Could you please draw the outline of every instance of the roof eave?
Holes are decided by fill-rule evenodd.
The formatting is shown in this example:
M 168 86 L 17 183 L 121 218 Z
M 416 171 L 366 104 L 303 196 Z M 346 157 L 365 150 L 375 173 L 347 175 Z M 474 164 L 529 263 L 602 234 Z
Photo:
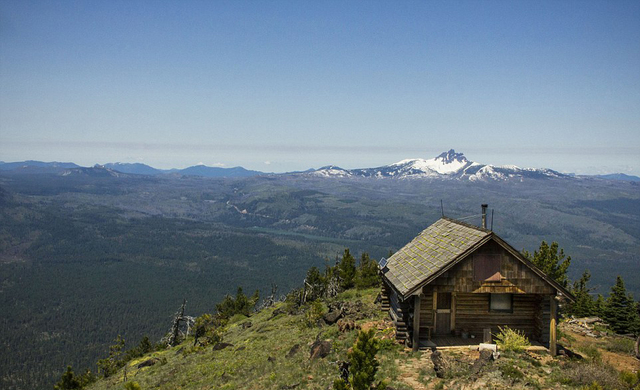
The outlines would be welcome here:
M 496 235 L 495 238 L 496 242 L 500 245 L 506 250 L 510 252 L 515 258 L 519 260 L 531 269 L 535 273 L 539 276 L 549 284 L 568 298 L 571 302 L 575 302 L 576 300 L 575 296 L 564 287 L 556 281 L 547 275 L 534 264 L 523 256 L 523 255 L 505 241 Z

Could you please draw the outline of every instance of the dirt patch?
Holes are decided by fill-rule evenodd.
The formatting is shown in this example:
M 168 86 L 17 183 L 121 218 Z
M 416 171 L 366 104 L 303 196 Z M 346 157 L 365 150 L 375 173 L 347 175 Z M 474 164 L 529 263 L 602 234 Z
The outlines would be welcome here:
M 433 367 L 429 360 L 414 358 L 408 358 L 404 359 L 400 359 L 396 360 L 396 365 L 399 370 L 399 380 L 414 390 L 427 390 L 430 388 L 420 381 L 420 372 L 425 369 L 433 371 Z

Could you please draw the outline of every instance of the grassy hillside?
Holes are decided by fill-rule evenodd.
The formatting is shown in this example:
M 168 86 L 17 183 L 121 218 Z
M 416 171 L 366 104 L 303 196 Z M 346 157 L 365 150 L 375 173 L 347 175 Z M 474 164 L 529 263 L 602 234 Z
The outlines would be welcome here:
M 219 351 L 212 347 L 193 347 L 193 339 L 189 339 L 183 343 L 170 349 L 154 353 L 127 363 L 127 379 L 137 382 L 142 388 L 177 389 L 282 389 L 286 388 L 315 389 L 326 389 L 338 376 L 337 360 L 346 360 L 348 350 L 353 344 L 357 335 L 356 331 L 339 332 L 338 325 L 326 326 L 317 326 L 318 318 L 312 318 L 308 310 L 294 315 L 288 315 L 281 304 L 277 307 L 264 310 L 250 317 L 235 317 L 223 336 L 223 342 L 231 345 Z M 330 302 L 351 301 L 363 302 L 359 314 L 365 318 L 354 321 L 363 328 L 374 327 L 379 337 L 384 338 L 380 358 L 384 375 L 393 374 L 396 360 L 401 348 L 392 341 L 394 335 L 389 323 L 382 321 L 385 317 L 374 302 L 378 290 L 357 291 L 353 290 L 338 296 Z M 332 352 L 324 358 L 310 360 L 310 346 L 316 339 L 329 340 L 332 345 Z M 94 390 L 124 387 L 124 368 L 115 375 L 102 380 L 89 388 Z M 155 357 L 159 361 L 152 366 L 138 369 L 137 364 Z M 391 378 L 395 384 L 397 378 Z
M 90 390 L 123 389 L 134 382 L 144 389 L 328 389 L 339 375 L 337 361 L 345 360 L 358 335 L 358 330 L 341 331 L 337 324 L 327 325 L 320 321 L 309 321 L 309 310 L 290 316 L 282 305 L 267 309 L 248 317 L 236 317 L 226 330 L 223 342 L 230 344 L 220 351 L 214 346 L 194 348 L 192 338 L 172 348 L 152 353 L 130 362 L 117 373 L 90 386 Z M 456 389 L 638 389 L 631 386 L 639 377 L 631 372 L 640 370 L 640 362 L 632 357 L 628 348 L 633 341 L 607 336 L 599 338 L 596 343 L 568 328 L 561 327 L 562 341 L 574 351 L 582 355 L 582 359 L 560 356 L 555 359 L 539 348 L 521 352 L 503 351 L 497 360 L 479 364 L 479 351 L 469 349 L 443 350 L 441 358 L 448 370 L 439 378 L 432 367 L 432 351 L 414 353 L 394 342 L 393 329 L 386 316 L 374 302 L 377 290 L 350 290 L 323 304 L 348 302 L 360 308 L 354 322 L 362 329 L 374 329 L 381 347 L 377 355 L 380 365 L 377 378 L 386 380 L 389 387 L 397 390 Z M 328 340 L 333 348 L 325 358 L 310 359 L 310 347 L 315 340 Z M 138 368 L 140 363 L 154 361 L 152 366 Z

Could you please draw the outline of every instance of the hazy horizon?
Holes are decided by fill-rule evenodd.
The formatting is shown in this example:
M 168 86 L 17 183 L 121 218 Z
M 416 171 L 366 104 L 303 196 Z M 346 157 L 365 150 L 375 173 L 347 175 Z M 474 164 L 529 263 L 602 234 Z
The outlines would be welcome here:
M 162 169 L 202 164 L 276 172 L 303 170 L 332 164 L 347 168 L 377 167 L 408 158 L 432 158 L 452 148 L 479 163 L 551 169 L 580 174 L 622 173 L 640 175 L 640 2 L 631 1 L 506 2 L 502 1 L 396 2 L 327 1 L 319 3 L 280 1 L 262 3 L 238 1 L 132 2 L 59 2 L 6 0 L 0 3 L 0 161 L 67 160 L 84 166 L 109 162 L 139 162 Z
M 138 163 L 147 165 L 157 169 L 165 170 L 176 169 L 184 169 L 189 167 L 202 165 L 208 167 L 231 168 L 237 167 L 269 173 L 282 173 L 298 171 L 304 171 L 310 169 L 316 169 L 323 166 L 332 165 L 347 169 L 370 168 L 374 168 L 393 164 L 402 160 L 416 158 L 430 159 L 436 157 L 441 153 L 446 152 L 446 150 L 430 156 L 408 157 L 382 163 L 375 163 L 371 165 L 346 166 L 329 162 L 321 165 L 303 167 L 279 171 L 269 170 L 267 165 L 267 169 L 250 167 L 241 163 L 235 164 L 225 164 L 219 163 L 207 164 L 201 161 L 179 165 L 164 164 L 161 162 L 157 164 L 148 163 L 143 161 L 112 161 L 82 162 L 65 159 L 58 159 L 46 160 L 30 158 L 21 160 L 7 161 L 0 160 L 2 163 L 9 163 L 27 161 L 56 162 L 61 163 L 74 163 L 80 166 L 89 167 L 96 165 L 115 164 L 115 163 L 132 164 Z M 623 173 L 636 176 L 638 175 L 630 171 L 625 172 L 622 170 L 608 170 L 602 167 L 586 167 L 576 170 L 564 170 L 542 165 L 521 165 L 510 163 L 495 164 L 472 158 L 462 151 L 453 149 L 458 153 L 462 153 L 471 161 L 483 164 L 492 165 L 516 165 L 522 168 L 546 168 L 555 170 L 562 173 L 585 175 L 598 175 L 618 173 Z M 474 153 L 482 156 L 484 154 L 480 153 Z M 494 160 L 500 160 L 495 157 Z M 510 151 L 515 153 L 518 151 Z

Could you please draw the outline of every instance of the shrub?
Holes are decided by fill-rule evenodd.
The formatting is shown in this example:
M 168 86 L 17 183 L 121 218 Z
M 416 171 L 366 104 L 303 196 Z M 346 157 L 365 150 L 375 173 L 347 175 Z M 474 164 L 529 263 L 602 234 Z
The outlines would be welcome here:
M 125 390 L 141 390 L 141 387 L 137 382 L 133 381 L 131 382 L 127 382 L 124 386 Z
M 307 308 L 304 313 L 303 321 L 303 325 L 307 327 L 314 327 L 323 316 L 326 313 L 325 308 L 320 301 L 314 301 L 307 305 Z
M 195 319 L 194 325 L 194 346 L 199 345 L 204 346 L 217 343 L 222 341 L 222 331 L 227 321 L 218 316 L 213 316 L 209 314 L 204 314 Z
M 531 345 L 526 337 L 523 332 L 509 328 L 508 326 L 503 327 L 505 328 L 499 327 L 500 332 L 494 336 L 496 340 L 498 346 L 505 351 L 509 351 L 520 352 L 524 350 Z
M 634 340 L 627 338 L 619 337 L 611 339 L 606 343 L 605 348 L 607 351 L 616 352 L 632 355 L 634 354 L 634 348 L 635 344 Z
M 563 382 L 577 386 L 592 386 L 586 388 L 596 389 L 598 388 L 610 390 L 623 388 L 618 372 L 612 367 L 605 364 L 594 362 L 571 362 L 563 372 Z M 601 386 L 599 387 L 592 387 L 594 386 Z
M 512 364 L 506 364 L 501 367 L 501 371 L 503 376 L 507 378 L 509 378 L 513 380 L 520 380 L 524 378 L 524 374 L 515 366 Z
M 633 390 L 640 390 L 640 371 L 636 372 L 635 374 L 627 371 L 622 371 L 620 375 L 620 380 L 627 385 L 627 387 Z
M 578 349 L 583 353 L 590 359 L 595 362 L 600 362 L 602 359 L 602 354 L 600 350 L 595 346 L 591 345 L 586 345 Z

